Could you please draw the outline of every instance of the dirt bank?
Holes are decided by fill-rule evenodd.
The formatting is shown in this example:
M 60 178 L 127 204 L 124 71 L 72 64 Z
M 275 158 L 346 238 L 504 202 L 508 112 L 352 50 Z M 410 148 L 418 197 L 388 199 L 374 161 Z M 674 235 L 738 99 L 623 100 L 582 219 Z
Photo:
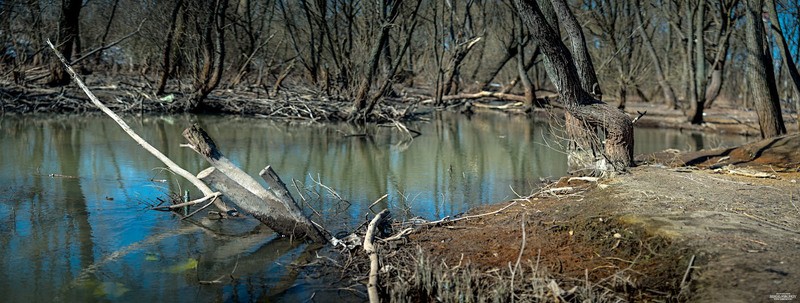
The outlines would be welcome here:
M 791 298 L 800 294 L 800 149 L 800 134 L 753 143 L 739 148 L 685 153 L 663 153 L 641 157 L 644 162 L 626 175 L 597 182 L 565 178 L 532 196 L 472 211 L 466 215 L 491 214 L 423 228 L 409 237 L 409 243 L 396 251 L 384 247 L 384 252 L 393 251 L 383 261 L 393 269 L 386 270 L 384 285 L 392 297 L 419 300 L 459 301 L 458 297 L 482 300 L 513 298 L 575 301 L 590 300 L 728 302 L 773 302 L 775 298 Z M 427 260 L 427 270 L 420 266 L 421 260 Z

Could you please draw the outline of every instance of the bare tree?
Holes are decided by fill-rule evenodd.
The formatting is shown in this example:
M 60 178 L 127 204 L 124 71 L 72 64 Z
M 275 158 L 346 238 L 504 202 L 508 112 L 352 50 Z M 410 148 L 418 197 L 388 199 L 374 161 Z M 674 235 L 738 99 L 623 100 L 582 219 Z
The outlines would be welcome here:
M 746 16 L 747 61 L 747 76 L 758 117 L 762 139 L 778 136 L 787 133 L 781 112 L 770 51 L 767 47 L 766 37 L 762 17 L 762 8 L 765 0 L 746 0 L 747 9 Z
M 71 60 L 74 53 L 73 49 L 79 49 L 79 37 L 80 13 L 82 5 L 82 0 L 61 0 L 61 14 L 59 20 L 58 40 L 57 41 L 58 49 L 64 56 L 67 60 Z M 70 77 L 61 65 L 56 60 L 51 64 L 50 73 L 50 77 L 48 84 L 52 86 L 61 86 L 70 83 Z
M 587 62 L 577 63 L 576 61 L 591 59 L 584 56 L 574 56 L 561 41 L 556 28 L 551 27 L 535 0 L 515 0 L 521 15 L 530 29 L 534 41 L 539 44 L 546 59 L 544 63 L 549 66 L 548 71 L 551 80 L 557 88 L 568 114 L 575 118 L 566 120 L 567 128 L 580 128 L 578 132 L 568 132 L 572 141 L 568 151 L 569 168 L 573 172 L 600 174 L 623 171 L 633 164 L 633 126 L 630 118 L 619 110 L 595 98 L 587 89 L 593 90 L 596 86 L 585 68 L 579 73 L 578 65 L 586 66 Z M 562 22 L 574 18 L 568 7 L 559 0 L 553 0 L 554 10 Z M 571 38 L 573 49 L 585 48 L 585 43 L 576 43 L 582 36 L 580 27 L 565 26 L 566 32 Z M 605 143 L 601 142 L 600 138 L 594 136 L 597 129 L 605 138 Z
M 228 0 L 212 0 L 206 3 L 208 12 L 206 12 L 205 19 L 199 29 L 201 33 L 201 53 L 202 61 L 200 70 L 195 77 L 194 90 L 190 97 L 183 103 L 183 110 L 189 112 L 197 110 L 200 106 L 203 100 L 217 87 L 221 80 L 225 61 L 225 15 L 228 5 Z
M 383 49 L 386 48 L 389 40 L 389 33 L 391 29 L 391 25 L 397 17 L 403 2 L 402 0 L 395 0 L 393 1 L 383 1 L 384 10 L 390 11 L 381 25 L 380 32 L 374 43 L 370 52 L 369 59 L 367 66 L 367 72 L 361 80 L 355 99 L 355 106 L 354 115 L 350 119 L 354 120 L 365 117 L 370 113 L 364 112 L 367 108 L 368 94 L 371 88 L 374 76 L 379 66 L 379 62 Z
M 728 57 L 730 42 L 730 38 L 733 32 L 732 25 L 741 17 L 741 13 L 736 11 L 736 7 L 740 5 L 740 0 L 726 0 L 722 1 L 713 2 L 711 7 L 716 11 L 712 16 L 717 28 L 714 39 L 712 41 L 716 47 L 716 54 L 711 62 L 711 70 L 708 77 L 710 81 L 707 86 L 705 92 L 705 108 L 710 108 L 713 103 L 720 94 L 725 77 L 723 76 Z
M 616 67 L 616 71 L 612 73 L 607 73 L 606 78 L 616 79 L 618 108 L 625 109 L 629 87 L 638 90 L 634 75 L 636 62 L 634 56 L 638 51 L 638 43 L 635 43 L 637 28 L 634 15 L 636 9 L 634 8 L 635 2 L 630 0 L 620 1 L 603 0 L 599 1 L 583 1 L 584 6 L 594 3 L 597 7 L 588 13 L 591 17 L 590 26 L 585 27 L 596 37 L 609 45 L 602 53 L 608 57 L 601 66 L 605 66 L 612 61 Z
M 171 63 L 173 54 L 173 47 L 175 43 L 175 37 L 178 24 L 178 19 L 180 11 L 183 9 L 183 0 L 177 0 L 171 14 L 169 31 L 168 31 L 164 47 L 162 69 L 162 74 L 156 89 L 156 94 L 163 94 L 165 91 L 166 84 L 172 69 L 172 65 Z
M 705 46 L 705 30 L 706 0 L 700 0 L 694 5 L 687 7 L 687 18 L 693 21 L 686 24 L 690 25 L 686 33 L 693 38 L 687 41 L 687 54 L 686 58 L 692 62 L 691 77 L 692 80 L 689 86 L 690 102 L 691 110 L 689 120 L 692 124 L 701 124 L 703 121 L 703 112 L 705 100 L 705 91 L 707 82 L 706 73 Z M 694 60 L 690 59 L 694 56 Z
M 656 79 L 663 93 L 665 101 L 670 108 L 674 109 L 678 109 L 678 101 L 673 88 L 667 79 L 662 63 L 653 45 L 651 36 L 646 31 L 644 22 L 642 20 L 641 11 L 636 11 L 634 15 L 644 45 L 653 63 Z M 641 1 L 637 1 L 639 7 L 642 7 Z

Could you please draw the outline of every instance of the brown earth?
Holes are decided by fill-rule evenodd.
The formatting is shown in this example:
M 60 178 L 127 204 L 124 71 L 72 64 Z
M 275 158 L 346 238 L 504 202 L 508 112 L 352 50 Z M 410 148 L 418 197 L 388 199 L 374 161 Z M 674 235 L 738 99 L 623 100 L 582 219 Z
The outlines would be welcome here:
M 761 141 L 737 148 L 685 153 L 662 153 L 641 157 L 642 163 L 628 174 L 597 182 L 563 179 L 532 196 L 471 211 L 468 215 L 483 214 L 502 209 L 499 213 L 440 225 L 411 234 L 411 246 L 450 268 L 469 265 L 485 272 L 508 268 L 517 263 L 532 264 L 549 272 L 563 289 L 590 283 L 616 293 L 616 298 L 631 301 L 754 302 L 772 302 L 778 298 L 796 298 L 800 293 L 800 157 L 800 135 L 794 135 Z M 569 194 L 559 188 L 565 187 L 573 187 Z

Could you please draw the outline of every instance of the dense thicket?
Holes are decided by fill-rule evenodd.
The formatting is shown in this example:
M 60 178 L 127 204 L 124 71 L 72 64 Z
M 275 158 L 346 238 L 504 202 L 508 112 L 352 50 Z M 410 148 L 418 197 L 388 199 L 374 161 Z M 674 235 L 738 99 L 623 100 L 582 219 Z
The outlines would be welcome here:
M 401 0 L 360 1 L 346 0 L 204 0 L 200 1 L 170 0 L 143 1 L 121 0 L 84 1 L 79 11 L 79 24 L 70 24 L 76 1 L 4 0 L 0 2 L 0 51 L 4 83 L 63 83 L 49 66 L 53 59 L 43 43 L 48 38 L 56 41 L 86 73 L 134 75 L 151 84 L 153 91 L 161 96 L 179 91 L 186 95 L 184 109 L 195 110 L 210 91 L 226 88 L 256 87 L 272 93 L 284 86 L 298 85 L 315 88 L 322 93 L 354 101 L 354 119 L 367 116 L 383 96 L 401 96 L 410 90 L 426 92 L 439 106 L 452 100 L 442 96 L 490 90 L 515 93 L 534 103 L 533 91 L 555 91 L 547 78 L 539 46 L 535 45 L 512 0 L 471 0 L 459 1 Z M 754 24 L 764 27 L 765 53 L 773 56 L 766 78 L 774 83 L 781 101 L 797 100 L 799 78 L 796 67 L 800 37 L 800 4 L 793 0 L 766 0 L 761 11 L 750 15 L 744 0 L 572 0 L 568 2 L 583 31 L 599 82 L 596 92 L 621 107 L 631 98 L 660 103 L 684 110 L 691 122 L 702 123 L 702 110 L 721 98 L 747 108 L 757 108 L 747 73 L 754 69 L 748 65 L 747 17 L 762 15 Z

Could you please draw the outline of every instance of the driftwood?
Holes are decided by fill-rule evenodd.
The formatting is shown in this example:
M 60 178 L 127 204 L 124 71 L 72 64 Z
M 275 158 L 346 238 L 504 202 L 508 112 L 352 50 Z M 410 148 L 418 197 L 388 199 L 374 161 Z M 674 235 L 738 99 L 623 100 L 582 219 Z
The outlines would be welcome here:
M 368 255 L 370 260 L 370 269 L 367 288 L 368 288 L 369 301 L 372 303 L 380 302 L 377 286 L 378 284 L 378 278 L 379 262 L 377 252 L 374 245 L 374 237 L 379 224 L 388 216 L 389 212 L 386 208 L 384 210 L 377 214 L 371 221 L 368 226 L 363 246 L 365 251 Z
M 146 150 L 160 160 L 172 171 L 191 182 L 199 190 L 206 196 L 215 196 L 218 194 L 213 191 L 204 183 L 199 179 L 175 163 L 165 155 L 142 138 L 131 129 L 129 125 L 100 101 L 83 82 L 76 72 L 71 67 L 61 53 L 57 51 L 54 45 L 47 39 L 47 44 L 51 47 L 70 75 L 90 99 L 92 103 L 110 117 L 136 142 Z M 230 212 L 233 210 L 227 206 L 219 199 L 215 198 L 211 201 L 223 212 Z
M 464 93 L 460 94 L 443 96 L 441 101 L 447 101 L 467 99 L 475 99 L 488 98 L 520 102 L 524 102 L 526 101 L 524 96 L 507 93 L 486 91 L 482 91 L 477 93 Z M 432 99 L 428 99 L 421 102 L 423 103 L 431 103 L 435 101 Z
M 188 146 L 206 159 L 215 168 L 206 170 L 198 174 L 200 178 L 226 194 L 227 198 L 231 200 L 244 211 L 252 215 L 277 233 L 302 238 L 306 237 L 311 240 L 318 243 L 326 243 L 326 239 L 321 233 L 302 212 L 290 195 L 285 186 L 270 167 L 265 168 L 261 174 L 270 185 L 272 190 L 265 189 L 259 182 L 236 166 L 218 150 L 214 142 L 203 129 L 196 125 L 194 125 L 184 131 L 183 135 L 189 142 Z

